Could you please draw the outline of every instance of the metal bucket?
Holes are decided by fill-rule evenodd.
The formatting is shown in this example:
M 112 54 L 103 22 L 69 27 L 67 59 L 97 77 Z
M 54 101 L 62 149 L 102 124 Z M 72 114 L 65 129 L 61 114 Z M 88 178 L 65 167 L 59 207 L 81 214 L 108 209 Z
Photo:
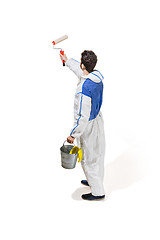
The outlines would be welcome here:
M 75 146 L 73 145 L 65 145 L 64 144 L 66 141 L 63 144 L 63 145 L 60 149 L 61 155 L 61 164 L 63 168 L 67 169 L 71 169 L 75 168 L 77 160 L 78 153 L 74 154 L 70 154 L 71 149 Z

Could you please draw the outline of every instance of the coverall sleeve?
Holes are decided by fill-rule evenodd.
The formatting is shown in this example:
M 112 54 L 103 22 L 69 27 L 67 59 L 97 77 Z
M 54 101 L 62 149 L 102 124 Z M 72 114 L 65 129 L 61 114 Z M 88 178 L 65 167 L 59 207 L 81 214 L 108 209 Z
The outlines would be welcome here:
M 80 62 L 77 61 L 71 58 L 72 59 L 68 59 L 65 64 L 65 65 L 69 67 L 69 69 L 73 71 L 79 79 L 80 79 L 83 74 L 83 72 L 81 68 L 80 67 Z
M 88 123 L 90 117 L 91 107 L 91 99 L 90 97 L 85 95 L 81 93 L 80 95 L 79 93 L 79 99 L 78 103 L 79 107 L 79 112 L 78 110 L 76 114 L 75 112 L 74 120 L 75 118 L 75 124 L 70 134 L 72 137 L 77 138 L 81 136 L 85 130 L 86 127 Z

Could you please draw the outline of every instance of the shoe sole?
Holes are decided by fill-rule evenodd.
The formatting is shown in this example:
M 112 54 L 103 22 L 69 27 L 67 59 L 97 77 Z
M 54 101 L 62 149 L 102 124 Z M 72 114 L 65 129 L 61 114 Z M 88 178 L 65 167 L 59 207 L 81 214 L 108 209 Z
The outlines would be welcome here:
M 84 200 L 91 201 L 100 201 L 105 199 L 105 197 L 97 199 L 92 200 L 94 199 L 90 200 L 91 199 L 83 199 L 82 196 L 80 197 Z
M 85 186 L 89 186 L 89 185 L 82 183 L 81 184 Z

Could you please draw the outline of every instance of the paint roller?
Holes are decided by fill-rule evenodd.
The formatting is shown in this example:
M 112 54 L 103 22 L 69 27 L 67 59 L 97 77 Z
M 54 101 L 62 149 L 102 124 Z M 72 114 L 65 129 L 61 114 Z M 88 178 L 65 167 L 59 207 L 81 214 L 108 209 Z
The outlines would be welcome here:
M 61 49 L 60 52 L 60 54 L 64 55 L 64 51 L 62 51 L 62 48 L 55 48 L 54 46 L 59 43 L 67 39 L 68 37 L 69 36 L 65 35 L 61 37 L 52 42 L 53 44 L 53 49 Z M 63 60 L 63 66 L 65 66 L 65 62 Z

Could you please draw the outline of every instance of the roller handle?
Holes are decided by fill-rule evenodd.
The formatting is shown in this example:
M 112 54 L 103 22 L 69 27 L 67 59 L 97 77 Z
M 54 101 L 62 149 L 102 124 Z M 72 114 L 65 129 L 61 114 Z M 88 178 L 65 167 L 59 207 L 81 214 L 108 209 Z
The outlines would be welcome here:
M 60 53 L 62 55 L 64 55 L 64 51 L 61 50 Z M 62 63 L 63 61 L 63 66 L 65 66 L 65 61 L 63 59 Z

